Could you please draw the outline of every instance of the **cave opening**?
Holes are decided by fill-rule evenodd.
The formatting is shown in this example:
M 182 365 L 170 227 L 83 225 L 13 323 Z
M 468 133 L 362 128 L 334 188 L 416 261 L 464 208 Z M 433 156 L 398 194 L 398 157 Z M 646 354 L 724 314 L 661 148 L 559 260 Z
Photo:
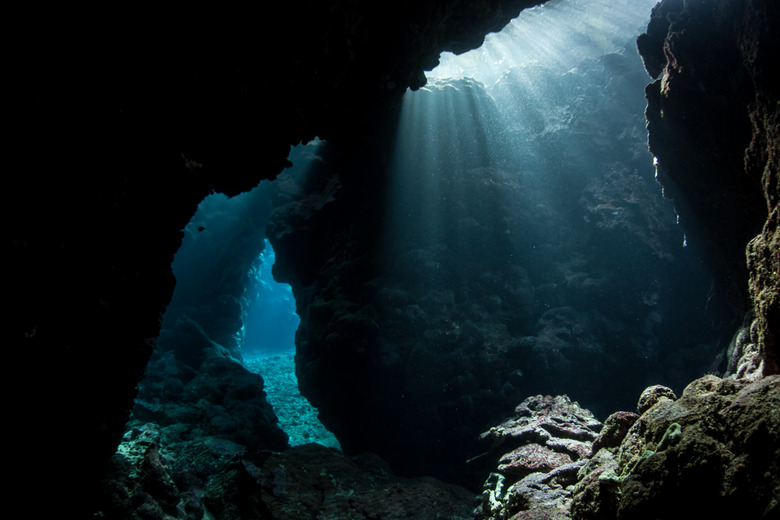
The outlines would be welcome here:
M 207 443 L 217 439 L 231 444 L 233 450 L 268 448 L 282 449 L 312 442 L 339 449 L 338 440 L 317 420 L 317 412 L 299 392 L 294 368 L 295 334 L 300 320 L 290 286 L 274 279 L 275 252 L 266 235 L 266 227 L 271 214 L 277 185 L 283 185 L 287 177 L 305 178 L 320 141 L 316 140 L 291 150 L 290 158 L 296 161 L 275 182 L 263 181 L 254 189 L 232 197 L 214 193 L 204 199 L 183 231 L 182 243 L 171 264 L 178 284 L 164 315 L 156 349 L 140 384 L 128 429 L 128 435 L 141 431 L 147 436 L 152 429 L 171 453 L 183 450 L 182 445 Z

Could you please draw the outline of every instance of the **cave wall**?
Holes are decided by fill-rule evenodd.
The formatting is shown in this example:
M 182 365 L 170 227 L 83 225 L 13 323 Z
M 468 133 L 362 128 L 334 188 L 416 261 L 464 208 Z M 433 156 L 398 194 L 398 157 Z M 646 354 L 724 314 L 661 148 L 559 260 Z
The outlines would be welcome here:
M 352 131 L 392 106 L 407 87 L 420 87 L 423 69 L 432 66 L 443 49 L 459 51 L 478 46 L 487 31 L 498 30 L 532 0 L 510 0 L 503 2 L 373 2 L 359 7 L 352 2 L 288 2 L 275 6 L 274 13 L 211 8 L 172 13 L 127 10 L 14 12 L 18 36 L 9 50 L 11 159 L 6 182 L 9 195 L 11 290 L 9 294 L 13 365 L 34 374 L 34 390 L 13 406 L 24 425 L 15 435 L 32 461 L 20 465 L 28 482 L 45 466 L 51 507 L 75 511 L 89 503 L 91 485 L 116 447 L 160 327 L 160 319 L 174 287 L 170 264 L 184 228 L 200 201 L 212 190 L 234 195 L 278 174 L 286 164 L 290 146 L 315 137 L 351 136 Z M 55 431 L 61 446 L 54 464 L 47 448 Z
M 778 176 L 778 100 L 780 85 L 772 71 L 778 52 L 778 4 L 770 1 L 683 2 L 666 0 L 655 7 L 646 32 L 636 41 L 648 72 L 656 80 L 646 88 L 649 147 L 658 160 L 658 178 L 667 196 L 674 200 L 683 227 L 691 240 L 704 250 L 704 257 L 716 274 L 717 288 L 729 305 L 721 311 L 722 320 L 749 330 L 750 342 L 759 348 L 763 364 L 755 370 L 767 374 L 778 373 L 778 297 Z

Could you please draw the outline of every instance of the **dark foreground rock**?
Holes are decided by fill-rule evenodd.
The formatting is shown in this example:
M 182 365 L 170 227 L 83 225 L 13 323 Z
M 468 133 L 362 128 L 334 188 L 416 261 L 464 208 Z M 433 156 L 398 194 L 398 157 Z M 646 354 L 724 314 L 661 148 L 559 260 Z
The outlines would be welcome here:
M 187 520 L 204 519 L 379 519 L 576 520 L 671 520 L 693 518 L 776 519 L 780 509 L 780 375 L 754 379 L 721 378 L 709 375 L 693 381 L 678 398 L 666 387 L 648 387 L 637 405 L 644 413 L 615 412 L 602 423 L 566 396 L 531 396 L 518 405 L 512 417 L 480 435 L 486 451 L 470 463 L 491 468 L 480 497 L 471 491 L 430 477 L 404 478 L 395 475 L 384 460 L 370 452 L 352 457 L 318 444 L 309 444 L 280 451 L 254 451 L 220 436 L 182 434 L 175 443 L 171 432 L 152 423 L 139 424 L 128 432 L 111 462 L 110 478 L 106 482 L 104 507 L 98 512 L 102 518 Z
M 475 497 L 473 493 L 463 488 L 428 477 L 408 479 L 395 476 L 384 461 L 372 453 L 354 457 L 348 457 L 333 449 L 316 444 L 309 444 L 273 455 L 258 469 L 257 490 L 263 505 L 272 514 L 271 518 L 282 520 L 327 519 L 345 519 L 366 520 L 378 518 L 389 520 L 412 518 L 425 520 L 441 518 L 470 520 Z
M 386 520 L 413 518 L 421 520 L 443 518 L 455 520 L 471 520 L 475 497 L 471 491 L 428 477 L 406 479 L 395 476 L 378 456 L 369 453 L 356 457 L 347 457 L 337 450 L 316 444 L 301 445 L 282 452 L 267 452 L 261 457 L 248 457 L 239 445 L 214 438 L 202 439 L 196 449 L 175 454 L 159 445 L 159 436 L 153 427 L 149 429 L 139 428 L 127 435 L 112 463 L 115 476 L 108 484 L 109 496 L 100 517 L 128 520 L 143 519 L 190 520 L 212 518 L 224 520 L 271 519 L 277 520 L 338 519 L 366 520 L 379 518 Z

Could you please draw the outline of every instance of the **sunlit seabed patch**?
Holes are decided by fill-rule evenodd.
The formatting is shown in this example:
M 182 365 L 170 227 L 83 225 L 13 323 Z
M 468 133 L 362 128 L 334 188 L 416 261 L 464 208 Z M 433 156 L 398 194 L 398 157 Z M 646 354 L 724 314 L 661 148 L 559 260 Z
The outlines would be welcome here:
M 627 39 L 640 33 L 648 23 L 651 10 L 658 0 L 551 0 L 541 6 L 524 10 L 501 31 L 487 35 L 484 43 L 480 48 L 458 55 L 447 52 L 441 54 L 439 66 L 426 74 L 428 78 L 461 77 L 473 77 L 491 86 L 509 68 L 537 61 L 548 67 L 565 71 L 574 67 L 583 59 L 597 57 L 621 48 Z
M 278 418 L 280 428 L 288 434 L 290 445 L 295 446 L 311 443 L 316 443 L 329 447 L 340 449 L 338 441 L 333 434 L 322 426 L 317 417 L 317 410 L 300 394 L 294 366 L 294 353 L 290 353 L 271 356 L 255 357 L 245 359 L 244 363 L 248 370 L 261 375 L 264 379 L 267 398 Z

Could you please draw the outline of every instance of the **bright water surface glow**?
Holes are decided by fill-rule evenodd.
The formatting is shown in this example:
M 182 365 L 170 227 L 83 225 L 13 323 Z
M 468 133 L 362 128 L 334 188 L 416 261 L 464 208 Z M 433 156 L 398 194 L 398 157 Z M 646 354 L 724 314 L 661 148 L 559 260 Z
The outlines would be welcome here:
M 480 48 L 458 55 L 447 52 L 442 53 L 439 66 L 426 74 L 428 78 L 442 78 L 471 77 L 491 86 L 508 68 L 537 61 L 551 67 L 567 70 L 576 66 L 581 59 L 597 57 L 622 47 L 627 37 L 642 32 L 650 19 L 650 12 L 658 0 L 552 0 L 540 6 L 524 10 L 501 31 L 487 35 L 484 43 Z

